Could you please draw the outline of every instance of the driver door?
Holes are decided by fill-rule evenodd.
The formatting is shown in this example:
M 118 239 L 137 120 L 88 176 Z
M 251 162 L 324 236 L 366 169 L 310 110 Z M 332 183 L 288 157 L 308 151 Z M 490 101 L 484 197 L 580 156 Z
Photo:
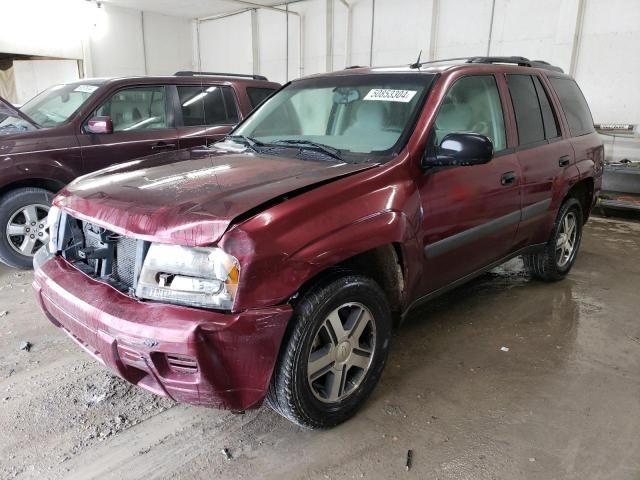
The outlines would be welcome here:
M 178 149 L 178 135 L 173 123 L 173 112 L 168 102 L 167 87 L 160 85 L 151 85 L 126 88 L 116 91 L 91 116 L 109 116 L 113 124 L 113 133 L 94 134 L 84 130 L 78 137 L 82 153 L 84 172 L 87 173 L 143 156 Z
M 511 252 L 520 219 L 521 202 L 520 195 L 520 170 L 516 155 L 507 149 L 505 126 L 506 113 L 494 75 L 471 75 L 460 78 L 450 87 L 438 109 L 428 148 L 437 147 L 448 133 L 477 133 L 487 136 L 494 145 L 494 156 L 488 163 L 471 166 L 428 168 L 419 180 L 419 188 L 423 209 L 424 293 L 429 293 L 451 284 L 506 256 Z

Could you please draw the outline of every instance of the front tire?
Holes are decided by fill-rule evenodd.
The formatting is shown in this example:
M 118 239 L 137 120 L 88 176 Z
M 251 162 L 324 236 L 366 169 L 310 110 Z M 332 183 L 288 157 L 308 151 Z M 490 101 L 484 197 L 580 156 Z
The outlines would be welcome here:
M 322 282 L 302 297 L 296 306 L 287 337 L 285 338 L 267 397 L 267 403 L 278 413 L 295 423 L 306 428 L 329 428 L 347 420 L 359 409 L 372 392 L 380 377 L 387 358 L 391 333 L 392 322 L 390 309 L 384 293 L 375 281 L 363 276 L 345 273 Z
M 533 277 L 548 282 L 562 280 L 568 273 L 574 264 L 581 243 L 583 222 L 583 214 L 580 202 L 574 198 L 569 198 L 563 204 L 560 209 L 549 240 L 540 251 L 523 255 L 524 265 Z
M 12 267 L 22 269 L 31 269 L 33 257 L 38 249 L 48 242 L 48 231 L 46 227 L 47 214 L 50 207 L 53 196 L 51 192 L 38 188 L 20 188 L 5 194 L 0 200 L 0 262 Z

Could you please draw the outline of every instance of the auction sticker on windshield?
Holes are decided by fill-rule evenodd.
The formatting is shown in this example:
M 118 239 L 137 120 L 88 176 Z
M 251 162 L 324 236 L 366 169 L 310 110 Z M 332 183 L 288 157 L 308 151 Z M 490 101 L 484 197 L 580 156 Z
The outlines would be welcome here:
M 386 89 L 372 89 L 366 95 L 363 100 L 384 101 L 388 101 L 408 103 L 415 95 L 418 92 L 414 90 Z
M 88 93 L 93 93 L 96 89 L 97 91 L 98 87 L 94 85 L 88 85 L 85 84 L 77 86 L 74 90 L 75 92 Z

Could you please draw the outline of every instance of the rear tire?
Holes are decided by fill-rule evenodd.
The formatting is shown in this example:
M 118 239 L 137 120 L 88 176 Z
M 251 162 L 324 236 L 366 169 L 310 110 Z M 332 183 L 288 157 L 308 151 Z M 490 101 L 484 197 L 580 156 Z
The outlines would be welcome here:
M 25 269 L 31 269 L 34 255 L 37 250 L 48 241 L 46 226 L 46 216 L 51 204 L 53 193 L 39 188 L 21 188 L 9 192 L 0 199 L 0 262 L 14 268 Z
M 583 218 L 581 203 L 575 198 L 569 198 L 562 204 L 552 230 L 550 239 L 540 251 L 523 255 L 524 265 L 533 277 L 548 282 L 562 280 L 568 273 L 574 264 L 580 245 L 582 236 Z
M 304 295 L 296 305 L 287 336 L 284 340 L 266 400 L 268 405 L 281 415 L 300 426 L 311 429 L 332 427 L 347 420 L 359 409 L 372 392 L 380 377 L 386 361 L 390 341 L 392 322 L 390 309 L 383 290 L 374 281 L 361 275 L 343 273 L 336 277 L 330 278 L 318 284 Z

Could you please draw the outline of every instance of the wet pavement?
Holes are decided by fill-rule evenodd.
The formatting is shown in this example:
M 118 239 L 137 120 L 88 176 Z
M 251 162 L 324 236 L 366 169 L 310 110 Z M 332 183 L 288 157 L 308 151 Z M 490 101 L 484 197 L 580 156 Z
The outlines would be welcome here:
M 299 429 L 265 408 L 241 415 L 181 405 L 150 395 L 113 377 L 47 322 L 37 309 L 29 288 L 31 274 L 0 268 L 0 478 L 78 479 L 253 478 L 377 478 L 504 479 L 640 479 L 640 222 L 595 218 L 588 224 L 577 263 L 567 279 L 553 285 L 530 280 L 517 259 L 413 312 L 395 335 L 388 366 L 371 400 L 354 419 L 331 431 L 312 432 Z M 408 449 L 414 451 L 411 471 L 404 471 Z M 25 339 L 34 344 L 29 353 L 19 349 Z M 231 460 L 220 451 L 228 447 Z

